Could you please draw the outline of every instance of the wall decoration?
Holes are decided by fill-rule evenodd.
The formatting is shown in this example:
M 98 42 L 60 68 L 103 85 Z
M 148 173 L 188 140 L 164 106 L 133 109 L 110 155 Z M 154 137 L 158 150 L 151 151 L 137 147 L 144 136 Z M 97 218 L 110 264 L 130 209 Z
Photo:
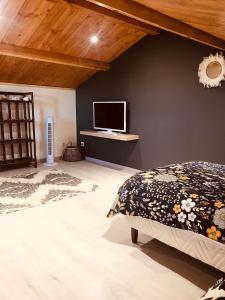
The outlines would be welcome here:
M 225 79 L 225 60 L 223 54 L 218 53 L 214 55 L 208 55 L 210 56 L 204 58 L 202 62 L 200 63 L 198 72 L 199 80 L 204 86 L 208 88 L 221 86 L 221 82 Z

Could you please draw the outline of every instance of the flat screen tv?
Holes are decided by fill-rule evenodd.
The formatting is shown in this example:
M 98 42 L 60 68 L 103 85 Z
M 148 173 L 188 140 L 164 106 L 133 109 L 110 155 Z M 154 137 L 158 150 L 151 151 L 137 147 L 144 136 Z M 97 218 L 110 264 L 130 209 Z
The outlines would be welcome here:
M 124 101 L 115 101 L 113 102 L 93 102 L 93 128 L 97 130 L 101 130 L 121 132 L 126 132 L 126 102 Z

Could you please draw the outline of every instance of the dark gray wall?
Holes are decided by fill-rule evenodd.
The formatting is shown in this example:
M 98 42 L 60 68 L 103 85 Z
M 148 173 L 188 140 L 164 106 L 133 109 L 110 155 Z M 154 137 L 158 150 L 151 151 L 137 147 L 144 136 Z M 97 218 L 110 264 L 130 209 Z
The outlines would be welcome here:
M 85 141 L 87 155 L 95 158 L 136 168 L 145 169 L 176 162 L 198 160 L 225 163 L 225 81 L 222 87 L 209 89 L 205 88 L 199 83 L 197 73 L 199 64 L 204 56 L 217 52 L 217 50 L 183 38 L 167 33 L 163 33 L 157 36 L 145 38 L 130 49 L 112 64 L 110 71 L 98 73 L 77 90 L 77 110 L 78 142 Z M 79 135 L 80 130 L 92 129 L 92 100 L 128 100 L 130 118 L 129 133 L 140 134 L 140 140 L 136 142 L 122 142 L 90 137 L 84 137 Z

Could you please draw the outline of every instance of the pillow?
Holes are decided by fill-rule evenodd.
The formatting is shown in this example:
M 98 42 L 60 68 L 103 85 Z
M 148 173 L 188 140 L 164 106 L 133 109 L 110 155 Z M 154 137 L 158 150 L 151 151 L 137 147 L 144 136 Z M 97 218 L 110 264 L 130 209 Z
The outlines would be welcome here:
M 209 288 L 208 292 L 203 296 L 199 299 L 202 300 L 225 300 L 225 279 L 223 278 L 221 278 L 215 283 L 213 287 Z

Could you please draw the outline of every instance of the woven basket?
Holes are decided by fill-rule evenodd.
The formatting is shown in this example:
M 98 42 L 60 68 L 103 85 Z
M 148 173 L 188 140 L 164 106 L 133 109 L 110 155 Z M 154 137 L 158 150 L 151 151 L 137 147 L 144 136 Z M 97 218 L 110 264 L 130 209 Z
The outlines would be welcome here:
M 78 161 L 83 159 L 83 158 L 80 148 L 76 146 L 69 146 L 65 148 L 62 158 L 64 161 L 68 161 L 73 162 Z

